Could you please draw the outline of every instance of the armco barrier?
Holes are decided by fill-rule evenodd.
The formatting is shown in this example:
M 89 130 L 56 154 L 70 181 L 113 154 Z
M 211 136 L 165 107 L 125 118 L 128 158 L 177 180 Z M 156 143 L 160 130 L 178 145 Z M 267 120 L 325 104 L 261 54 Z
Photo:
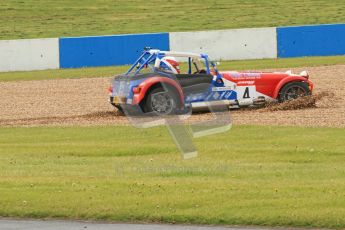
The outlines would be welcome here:
M 281 27 L 277 28 L 278 42 L 278 57 L 284 58 L 287 57 L 319 56 L 345 55 L 345 24 L 333 24 L 331 25 L 323 25 L 288 27 Z
M 15 71 L 27 71 L 34 70 L 55 69 L 59 68 L 59 53 L 58 38 L 51 38 L 49 39 L 33 39 L 11 40 L 0 40 L 0 72 Z
M 102 66 L 121 65 L 130 64 L 134 62 L 145 46 L 148 46 L 164 50 L 169 50 L 169 33 L 157 33 L 155 34 L 141 34 L 123 35 L 107 36 L 87 37 L 65 38 L 60 38 L 59 42 L 60 46 L 60 68 L 73 68 L 97 66 Z
M 242 29 L 222 30 L 195 32 L 178 32 L 170 33 L 170 49 L 174 51 L 187 51 L 199 53 L 208 53 L 211 59 L 235 60 L 248 59 L 277 58 L 276 28 L 251 28 L 249 29 Z

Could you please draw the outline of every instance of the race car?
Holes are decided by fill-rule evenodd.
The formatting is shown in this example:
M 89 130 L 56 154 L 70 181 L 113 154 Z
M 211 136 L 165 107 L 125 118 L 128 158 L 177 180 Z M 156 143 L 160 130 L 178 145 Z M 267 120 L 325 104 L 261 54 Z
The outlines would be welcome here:
M 284 72 L 257 72 L 249 71 L 245 72 L 229 71 L 218 71 L 215 63 L 210 61 L 207 54 L 190 53 L 186 52 L 164 51 L 148 48 L 146 48 L 139 57 L 126 73 L 115 76 L 108 90 L 110 103 L 121 111 L 135 111 L 143 114 L 148 113 L 159 115 L 172 114 L 177 112 L 194 110 L 206 108 L 213 104 L 221 103 L 226 105 L 230 108 L 236 108 L 252 106 L 259 106 L 264 104 L 268 101 L 282 102 L 311 94 L 313 90 L 313 84 L 309 79 L 308 71 L 304 71 L 299 74 L 295 74 L 290 71 Z

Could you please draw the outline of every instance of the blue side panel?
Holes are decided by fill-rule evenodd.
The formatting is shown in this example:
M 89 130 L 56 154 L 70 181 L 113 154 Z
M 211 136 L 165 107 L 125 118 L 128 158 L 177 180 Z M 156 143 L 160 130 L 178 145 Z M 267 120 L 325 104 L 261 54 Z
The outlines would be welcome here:
M 292 57 L 315 56 L 345 55 L 345 24 L 334 24 L 332 25 L 302 26 L 296 27 L 283 27 L 277 28 L 278 44 L 278 57 Z
M 60 68 L 72 68 L 87 67 L 104 66 L 119 65 L 132 64 L 139 56 L 145 47 L 150 47 L 163 50 L 169 50 L 169 33 L 159 33 L 155 34 L 142 34 L 122 35 L 106 36 L 86 37 L 64 38 L 59 38 L 60 56 Z

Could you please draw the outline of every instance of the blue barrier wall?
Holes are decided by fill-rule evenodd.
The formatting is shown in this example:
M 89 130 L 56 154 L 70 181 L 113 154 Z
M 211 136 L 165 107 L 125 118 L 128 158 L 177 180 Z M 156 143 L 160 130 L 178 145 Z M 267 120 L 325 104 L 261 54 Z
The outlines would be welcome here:
M 332 25 L 301 26 L 295 27 L 283 27 L 277 28 L 277 35 L 278 39 L 277 43 L 278 47 L 278 57 L 292 57 L 315 56 L 345 55 L 345 24 L 334 24 Z
M 64 68 L 73 68 L 132 64 L 146 46 L 164 50 L 170 50 L 202 52 L 203 47 L 205 52 L 218 59 L 231 60 L 258 58 L 276 58 L 314 56 L 345 55 L 345 24 L 331 24 L 327 25 L 317 25 L 271 28 L 260 28 L 213 31 L 140 34 L 83 37 L 46 39 L 12 40 L 0 40 L 0 59 L 11 61 L 0 62 L 0 72 L 10 71 L 33 70 Z M 265 33 L 265 36 L 258 35 L 261 39 L 254 40 L 252 34 L 264 30 L 271 31 L 275 33 Z M 48 40 L 53 42 L 46 45 Z
M 123 65 L 128 64 L 132 64 L 137 58 L 144 48 L 148 46 L 164 50 L 169 50 L 169 33 L 158 33 L 154 34 L 142 34 L 120 35 L 108 36 L 86 37 L 64 38 L 59 38 L 60 64 L 60 68 L 73 68 L 97 66 Z

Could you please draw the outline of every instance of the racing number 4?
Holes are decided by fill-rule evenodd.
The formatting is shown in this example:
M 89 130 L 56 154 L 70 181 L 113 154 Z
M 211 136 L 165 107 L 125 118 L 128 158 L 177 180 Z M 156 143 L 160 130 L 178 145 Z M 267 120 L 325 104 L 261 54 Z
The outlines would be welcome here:
M 238 88 L 237 86 L 237 91 L 238 99 L 244 99 L 255 98 L 256 96 L 256 87 L 254 86 L 239 86 Z
M 247 86 L 244 92 L 243 97 L 244 98 L 250 98 L 249 93 L 249 89 Z

